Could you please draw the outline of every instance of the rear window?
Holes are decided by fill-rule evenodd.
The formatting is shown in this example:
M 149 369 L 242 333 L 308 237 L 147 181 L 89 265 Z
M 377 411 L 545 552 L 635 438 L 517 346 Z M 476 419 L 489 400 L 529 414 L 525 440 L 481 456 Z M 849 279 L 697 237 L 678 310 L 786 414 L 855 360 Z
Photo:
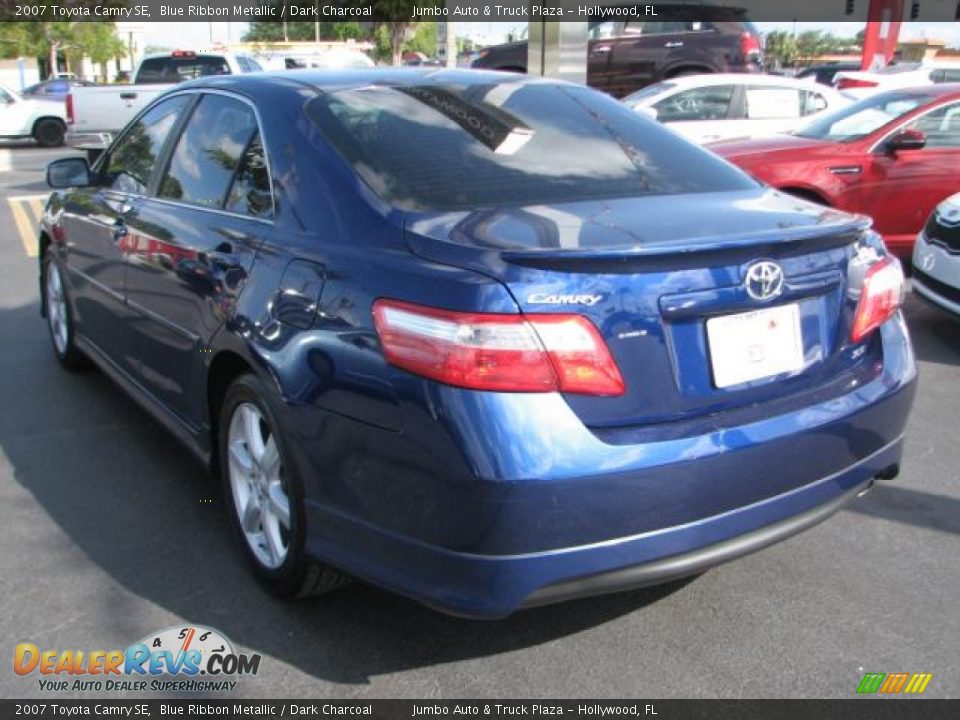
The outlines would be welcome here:
M 755 181 L 710 153 L 685 141 L 605 95 L 581 87 L 540 83 L 511 82 L 494 84 L 348 88 L 322 93 L 307 105 L 307 114 L 371 190 L 393 205 L 410 210 L 451 210 L 490 206 L 514 206 L 621 197 L 730 191 L 755 187 Z
M 230 74 L 230 69 L 226 61 L 222 56 L 206 55 L 176 57 L 170 56 L 143 59 L 135 82 L 139 84 L 158 83 L 177 83 L 203 76 Z

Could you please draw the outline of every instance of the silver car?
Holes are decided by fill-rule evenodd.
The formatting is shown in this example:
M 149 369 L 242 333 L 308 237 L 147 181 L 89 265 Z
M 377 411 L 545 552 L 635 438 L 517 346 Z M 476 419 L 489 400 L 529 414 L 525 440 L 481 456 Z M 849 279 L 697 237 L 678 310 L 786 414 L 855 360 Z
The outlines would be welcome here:
M 933 212 L 917 239 L 913 254 L 913 290 L 920 296 L 938 306 L 960 317 L 960 192 L 941 202 Z

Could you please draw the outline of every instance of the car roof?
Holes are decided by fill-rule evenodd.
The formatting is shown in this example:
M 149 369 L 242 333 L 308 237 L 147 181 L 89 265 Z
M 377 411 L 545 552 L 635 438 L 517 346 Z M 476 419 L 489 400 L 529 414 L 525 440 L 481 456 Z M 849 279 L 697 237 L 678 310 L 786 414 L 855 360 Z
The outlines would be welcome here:
M 664 81 L 678 87 L 691 87 L 733 84 L 738 85 L 758 85 L 783 86 L 821 90 L 824 86 L 812 82 L 808 79 L 800 79 L 775 75 L 738 73 L 712 73 L 708 74 L 683 76 Z
M 524 84 L 529 83 L 569 84 L 564 81 L 497 71 L 413 66 L 396 68 L 371 68 L 274 70 L 256 73 L 204 76 L 179 84 L 176 88 L 181 89 L 208 87 L 214 89 L 232 90 L 252 96 L 268 93 L 281 87 L 294 88 L 307 86 L 319 91 L 329 91 L 341 88 L 376 86 L 383 87 L 417 85 L 482 85 L 512 83 Z

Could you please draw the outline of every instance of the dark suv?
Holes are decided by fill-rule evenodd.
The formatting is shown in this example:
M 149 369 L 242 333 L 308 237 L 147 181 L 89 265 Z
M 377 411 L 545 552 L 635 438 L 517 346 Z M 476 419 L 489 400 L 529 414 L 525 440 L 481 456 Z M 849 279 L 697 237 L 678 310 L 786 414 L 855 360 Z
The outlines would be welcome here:
M 655 82 L 682 75 L 721 72 L 762 72 L 762 47 L 759 33 L 741 9 L 657 4 L 658 15 L 671 20 L 590 21 L 588 33 L 587 84 L 619 98 Z M 525 73 L 527 69 L 527 40 L 484 48 L 472 63 L 472 67 Z

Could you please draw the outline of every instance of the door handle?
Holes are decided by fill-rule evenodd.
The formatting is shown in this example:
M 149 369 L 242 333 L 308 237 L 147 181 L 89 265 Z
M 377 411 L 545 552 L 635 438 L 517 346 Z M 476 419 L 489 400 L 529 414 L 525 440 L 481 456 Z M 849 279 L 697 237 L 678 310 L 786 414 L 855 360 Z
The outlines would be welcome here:
M 120 95 L 120 99 L 123 100 L 130 101 L 134 100 L 138 97 L 138 93 L 128 92 L 121 92 Z
M 591 54 L 606 54 L 611 52 L 612 48 L 609 46 L 601 46 L 591 49 Z
M 682 47 L 685 43 L 682 41 L 673 41 L 664 43 L 664 48 L 675 48 Z

